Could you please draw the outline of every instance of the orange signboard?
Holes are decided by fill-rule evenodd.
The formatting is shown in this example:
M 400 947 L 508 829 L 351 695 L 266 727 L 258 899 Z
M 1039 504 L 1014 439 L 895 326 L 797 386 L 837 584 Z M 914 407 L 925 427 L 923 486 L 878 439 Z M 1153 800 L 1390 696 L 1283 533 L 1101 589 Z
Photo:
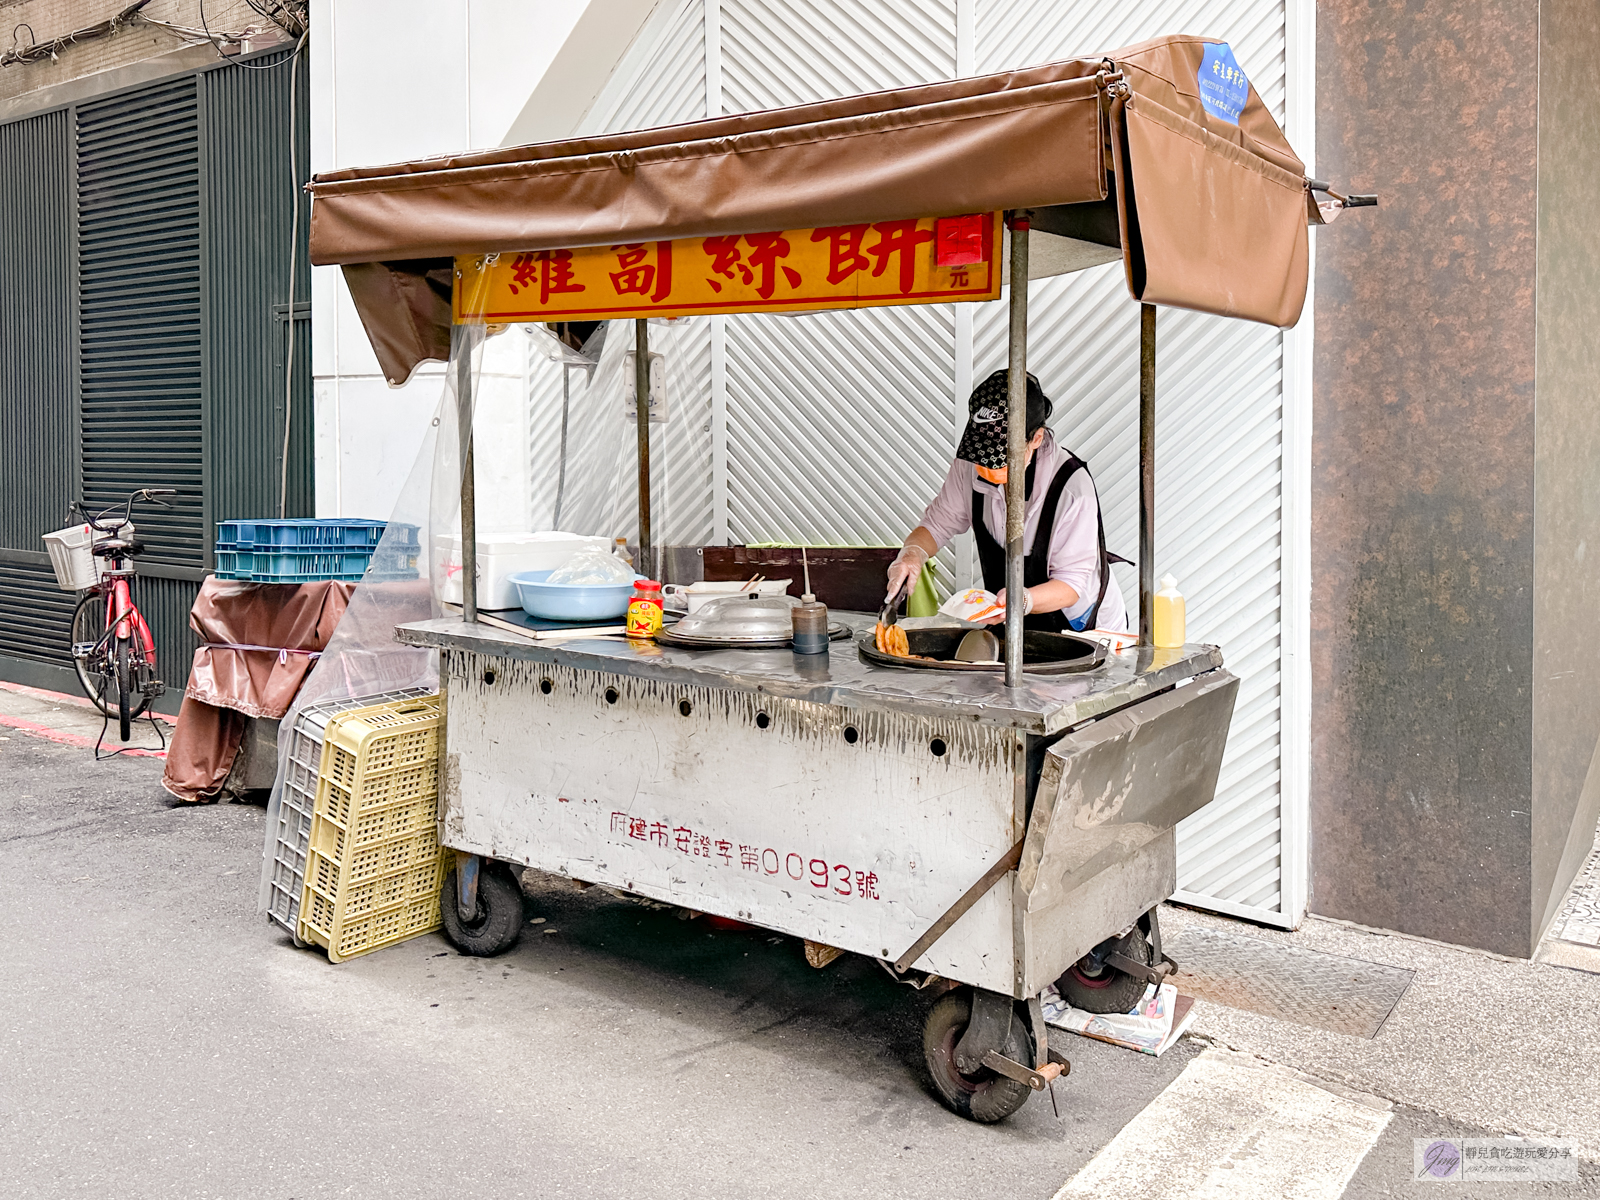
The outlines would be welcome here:
M 1001 215 L 994 212 L 954 217 L 911 219 L 845 226 L 459 258 L 454 302 L 456 323 L 592 320 L 772 311 L 782 312 L 997 299 L 1000 294 Z

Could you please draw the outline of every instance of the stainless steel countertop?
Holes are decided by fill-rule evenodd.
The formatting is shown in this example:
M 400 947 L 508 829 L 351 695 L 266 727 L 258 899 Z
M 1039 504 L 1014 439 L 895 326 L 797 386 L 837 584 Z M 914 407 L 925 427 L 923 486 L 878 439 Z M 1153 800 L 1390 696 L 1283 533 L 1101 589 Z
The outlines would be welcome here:
M 834 642 L 828 655 L 800 656 L 789 650 L 687 650 L 620 638 L 581 638 L 553 644 L 535 641 L 483 624 L 469 625 L 455 616 L 397 626 L 396 639 L 410 645 L 465 650 L 570 667 L 706 686 L 735 688 L 786 698 L 857 709 L 889 709 L 944 717 L 959 716 L 1038 734 L 1052 734 L 1223 664 L 1218 647 L 1194 644 L 1172 651 L 1139 646 L 1120 654 L 1108 653 L 1105 665 L 1086 674 L 1028 677 L 1021 689 L 1007 689 L 1000 674 L 882 668 L 861 660 L 854 640 Z M 872 630 L 874 615 L 835 611 L 830 617 L 857 632 Z

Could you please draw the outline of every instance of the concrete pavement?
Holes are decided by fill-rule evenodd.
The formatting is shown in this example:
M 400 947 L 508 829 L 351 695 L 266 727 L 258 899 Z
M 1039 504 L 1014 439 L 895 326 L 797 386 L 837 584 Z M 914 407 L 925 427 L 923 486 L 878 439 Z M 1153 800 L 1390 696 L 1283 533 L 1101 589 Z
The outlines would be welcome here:
M 1487 1122 L 1517 1134 L 1578 1139 L 1590 1159 L 1600 1154 L 1600 1005 L 1600 975 L 1548 963 L 1506 959 L 1496 955 L 1314 919 L 1294 933 L 1250 928 L 1250 937 L 1415 970 L 1417 976 L 1375 1039 L 1354 1038 L 1199 1001 L 1194 1029 L 1223 1044 L 1464 1122 Z M 1190 924 L 1238 928 L 1240 923 L 1186 910 L 1170 910 L 1163 927 L 1175 933 Z

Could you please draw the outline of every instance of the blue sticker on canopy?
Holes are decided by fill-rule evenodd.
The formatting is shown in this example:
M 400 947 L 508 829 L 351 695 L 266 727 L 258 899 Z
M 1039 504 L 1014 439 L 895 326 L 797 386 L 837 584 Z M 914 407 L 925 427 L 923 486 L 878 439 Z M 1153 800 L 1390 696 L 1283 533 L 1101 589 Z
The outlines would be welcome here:
M 1198 86 L 1202 106 L 1208 114 L 1236 125 L 1249 95 L 1249 82 L 1227 43 L 1212 43 L 1205 46 L 1203 58 L 1198 74 Z

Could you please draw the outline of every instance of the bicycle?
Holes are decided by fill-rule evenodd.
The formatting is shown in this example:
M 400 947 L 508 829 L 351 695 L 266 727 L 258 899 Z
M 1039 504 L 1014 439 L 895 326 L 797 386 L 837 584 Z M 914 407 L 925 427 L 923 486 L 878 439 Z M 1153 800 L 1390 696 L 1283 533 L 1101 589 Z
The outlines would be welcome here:
M 141 489 L 132 493 L 119 512 L 116 505 L 92 516 L 80 501 L 70 507 L 95 533 L 108 535 L 92 542 L 92 553 L 103 565 L 96 585 L 84 593 L 74 612 L 71 628 L 71 652 L 78 679 L 88 697 L 109 721 L 115 709 L 121 742 L 129 742 L 132 722 L 146 712 L 151 702 L 165 692 L 165 684 L 156 676 L 157 662 L 153 635 L 134 598 L 137 579 L 133 561 L 145 549 L 129 528 L 133 503 L 140 500 L 171 508 L 158 497 L 176 494 L 175 489 Z

